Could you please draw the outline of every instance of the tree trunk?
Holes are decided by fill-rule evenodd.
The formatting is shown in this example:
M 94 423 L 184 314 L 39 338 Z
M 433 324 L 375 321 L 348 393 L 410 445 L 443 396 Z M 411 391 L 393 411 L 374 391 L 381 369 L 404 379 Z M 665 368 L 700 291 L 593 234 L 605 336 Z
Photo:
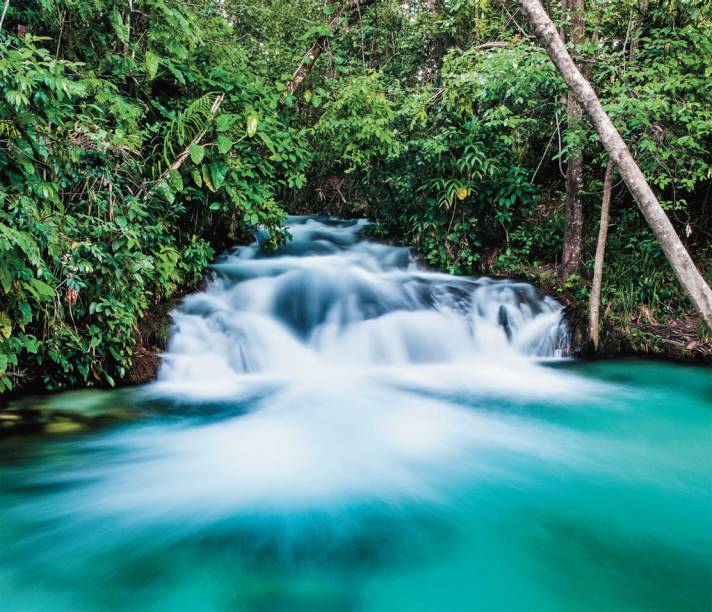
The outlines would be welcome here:
M 583 185 L 583 158 L 580 145 L 575 143 L 568 156 L 565 181 L 566 191 L 566 201 L 564 233 L 564 244 L 562 256 L 561 279 L 565 281 L 570 275 L 580 273 L 583 261 L 583 206 L 581 196 L 581 192 Z M 574 133 L 580 131 L 581 115 L 581 108 L 574 96 L 570 94 L 567 100 L 567 132 Z
M 432 80 L 438 88 L 441 83 L 441 69 L 446 50 L 446 46 L 445 41 L 441 32 L 436 32 L 433 37 L 429 61 Z M 438 23 L 441 17 L 442 9 L 442 0 L 428 0 L 427 5 L 427 9 L 430 14 L 431 21 L 437 29 Z
M 316 40 L 304 56 L 287 85 L 287 90 L 288 94 L 294 94 L 304 80 L 308 75 L 328 43 L 328 36 L 322 36 Z M 333 35 L 338 29 L 343 15 L 373 3 L 376 0 L 347 0 L 335 14 L 329 24 L 329 28 Z
M 603 108 L 594 90 L 575 65 L 554 26 L 538 0 L 518 0 L 535 33 L 541 40 L 556 67 L 587 113 L 612 161 L 617 167 L 627 186 L 660 244 L 680 283 L 708 327 L 712 330 L 712 291 L 694 264 L 664 211 L 620 135 Z
M 566 203 L 564 237 L 564 245 L 562 257 L 561 278 L 565 281 L 569 276 L 580 272 L 583 262 L 583 206 L 581 196 L 583 184 L 583 158 L 580 140 L 582 110 L 574 95 L 570 93 L 567 99 L 567 131 L 575 136 L 575 141 L 570 150 L 567 162 L 566 181 Z M 585 36 L 584 15 L 584 0 L 562 0 L 562 7 L 564 14 L 570 20 L 569 31 L 574 54 L 575 48 L 583 42 Z
M 641 0 L 639 7 L 639 11 L 634 21 L 631 39 L 629 56 L 629 60 L 631 64 L 635 61 L 635 58 L 643 25 L 649 8 L 649 0 Z
M 610 158 L 605 172 L 598 239 L 595 257 L 594 270 L 589 307 L 589 338 L 595 350 L 599 348 L 599 325 L 600 303 L 604 260 L 607 237 L 614 165 Z
M 3 8 L 2 13 L 0 16 L 0 29 L 1 31 L 5 18 L 9 5 L 9 0 L 5 0 L 5 2 Z

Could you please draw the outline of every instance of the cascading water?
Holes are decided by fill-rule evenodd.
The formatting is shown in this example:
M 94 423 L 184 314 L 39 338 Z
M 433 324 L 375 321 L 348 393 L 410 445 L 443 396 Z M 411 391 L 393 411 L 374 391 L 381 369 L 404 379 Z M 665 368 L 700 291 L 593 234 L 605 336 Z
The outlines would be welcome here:
M 424 270 L 414 262 L 409 249 L 374 243 L 362 238 L 366 221 L 337 221 L 305 217 L 291 219 L 292 241 L 276 255 L 265 255 L 258 244 L 233 250 L 212 267 L 216 275 L 204 292 L 188 297 L 174 316 L 177 325 L 159 377 L 164 390 L 175 384 L 180 390 L 215 390 L 243 383 L 245 374 L 264 374 L 288 377 L 337 367 L 362 369 L 421 364 L 461 364 L 481 360 L 515 360 L 517 356 L 560 357 L 568 351 L 568 335 L 560 304 L 525 283 L 456 277 Z
M 206 290 L 188 297 L 174 314 L 175 328 L 157 381 L 143 388 L 63 394 L 41 401 L 85 415 L 118 410 L 123 419 L 80 434 L 8 445 L 0 457 L 0 593 L 4 611 L 83 610 L 397 611 L 430 610 L 708 610 L 712 573 L 710 373 L 706 370 L 643 362 L 578 363 L 560 359 L 569 344 L 560 305 L 523 283 L 456 277 L 421 269 L 407 250 L 364 240 L 365 223 L 295 217 L 289 226 L 294 237 L 278 254 L 263 253 L 258 244 L 236 249 L 216 262 Z
M 157 381 L 148 391 L 149 396 L 228 403 L 248 402 L 249 414 L 198 428 L 164 433 L 160 438 L 136 436 L 129 442 L 139 460 L 127 485 L 125 468 L 115 475 L 110 467 L 103 478 L 119 480 L 102 496 L 106 503 L 137 512 L 142 516 L 211 510 L 211 516 L 228 516 L 235 511 L 296 511 L 317 503 L 337 506 L 352 500 L 394 500 L 439 495 L 444 473 L 473 471 L 470 451 L 477 446 L 497 445 L 525 449 L 533 445 L 508 425 L 464 409 L 437 396 L 447 392 L 524 396 L 546 395 L 574 384 L 537 364 L 531 358 L 559 355 L 567 344 L 560 304 L 541 296 L 528 284 L 456 277 L 422 270 L 414 263 L 408 249 L 373 243 L 361 237 L 367 222 L 292 217 L 290 228 L 293 238 L 278 254 L 263 254 L 259 244 L 235 249 L 212 266 L 214 274 L 205 291 L 187 297 L 173 316 L 176 326 Z M 146 443 L 158 455 L 146 457 Z M 534 446 L 540 450 L 548 446 L 543 439 Z M 152 491 L 148 496 L 135 494 L 139 490 Z
M 534 446 L 508 425 L 448 402 L 443 393 L 530 397 L 573 390 L 577 383 L 537 364 L 537 359 L 557 357 L 566 350 L 568 338 L 560 304 L 524 283 L 457 277 L 424 270 L 415 263 L 409 249 L 370 242 L 362 237 L 367 222 L 291 217 L 292 240 L 277 254 L 264 254 L 259 244 L 234 249 L 212 266 L 213 277 L 204 292 L 189 296 L 173 315 L 176 325 L 153 393 L 198 401 L 250 400 L 253 410 L 237 420 L 162 439 L 166 459 L 185 486 L 191 512 L 206 499 L 215 513 L 257 508 L 293 512 L 316 503 L 338 506 L 357 498 L 362 501 L 431 498 L 441 493 L 441 482 L 479 471 L 471 455 L 473 448 L 502 445 L 524 451 L 557 452 L 543 437 Z M 135 483 L 153 490 L 153 503 L 175 498 L 173 488 L 141 473 Z M 181 451 L 189 444 L 201 448 L 200 454 Z

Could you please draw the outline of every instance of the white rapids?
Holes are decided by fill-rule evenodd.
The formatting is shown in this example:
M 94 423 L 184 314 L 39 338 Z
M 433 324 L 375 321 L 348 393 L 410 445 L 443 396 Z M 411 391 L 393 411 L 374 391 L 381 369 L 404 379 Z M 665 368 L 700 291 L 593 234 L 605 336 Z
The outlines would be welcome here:
M 502 455 L 550 461 L 569 461 L 577 440 L 544 421 L 527 419 L 516 407 L 533 401 L 556 408 L 573 406 L 586 392 L 596 392 L 595 384 L 541 362 L 561 357 L 569 340 L 560 304 L 525 283 L 450 276 L 421 268 L 408 249 L 371 242 L 362 236 L 367 222 L 301 217 L 290 219 L 291 241 L 277 253 L 264 253 L 259 243 L 234 249 L 215 262 L 206 290 L 187 297 L 173 314 L 174 328 L 158 379 L 144 393 L 190 407 L 191 417 L 170 426 L 147 426 L 111 437 L 105 443 L 125 457 L 96 468 L 92 510 L 137 520 L 188 519 L 199 514 L 204 520 L 335 509 L 354 504 L 435 503 L 464 480 L 502 476 Z
M 218 394 L 239 387 L 248 373 L 282 377 L 303 376 L 336 368 L 377 368 L 423 364 L 451 364 L 487 360 L 511 360 L 521 356 L 559 358 L 568 350 L 568 335 L 560 304 L 526 283 L 451 276 L 422 269 L 414 262 L 409 249 L 379 244 L 361 238 L 366 221 L 343 222 L 293 217 L 290 227 L 293 239 L 278 255 L 262 256 L 259 244 L 237 248 L 213 265 L 214 277 L 205 291 L 188 297 L 174 314 L 175 330 L 160 376 L 162 388 Z

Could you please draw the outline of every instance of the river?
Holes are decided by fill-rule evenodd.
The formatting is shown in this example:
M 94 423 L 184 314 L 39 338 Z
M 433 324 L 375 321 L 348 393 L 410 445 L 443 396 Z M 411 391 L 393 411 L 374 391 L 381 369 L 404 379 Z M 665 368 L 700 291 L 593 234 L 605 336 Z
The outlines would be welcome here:
M 212 265 L 207 289 L 187 297 L 174 314 L 174 328 L 157 382 L 142 387 L 109 391 L 92 390 L 17 401 L 89 415 L 116 414 L 83 432 L 10 438 L 0 445 L 0 595 L 3 611 L 66 610 L 384 610 L 712 610 L 712 375 L 709 369 L 638 360 L 582 362 L 566 358 L 569 342 L 560 304 L 524 283 L 448 276 L 420 267 L 409 250 L 364 239 L 365 222 L 296 217 L 289 220 L 293 240 L 277 254 L 264 253 L 258 244 L 231 250 Z

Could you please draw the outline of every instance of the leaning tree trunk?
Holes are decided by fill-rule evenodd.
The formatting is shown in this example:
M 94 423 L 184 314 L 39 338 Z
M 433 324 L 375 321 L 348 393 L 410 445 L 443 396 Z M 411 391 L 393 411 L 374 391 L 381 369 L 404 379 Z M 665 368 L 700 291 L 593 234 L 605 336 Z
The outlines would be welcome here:
M 680 283 L 708 327 L 712 330 L 712 291 L 696 267 L 622 138 L 603 108 L 594 90 L 575 65 L 551 20 L 538 0 L 518 0 L 534 31 L 541 40 L 551 58 L 570 89 L 574 92 L 590 119 L 611 159 L 618 169 L 627 186 L 660 244 Z
M 329 40 L 327 36 L 320 36 L 312 45 L 303 57 L 300 63 L 286 87 L 288 94 L 292 94 L 296 91 L 307 76 L 326 47 Z M 373 3 L 376 0 L 347 0 L 335 14 L 328 26 L 332 34 L 336 33 L 339 27 L 343 15 Z
M 596 351 L 599 346 L 599 326 L 600 302 L 603 272 L 603 267 L 607 238 L 611 197 L 613 172 L 614 168 L 613 162 L 609 159 L 606 169 L 603 185 L 603 193 L 598 238 L 594 266 L 594 271 L 589 306 L 589 339 Z
M 567 99 L 567 133 L 575 135 L 574 142 L 569 145 L 565 185 L 566 189 L 566 202 L 564 236 L 564 245 L 562 257 L 561 277 L 564 281 L 572 274 L 579 273 L 583 264 L 583 206 L 581 193 L 583 186 L 583 158 L 581 140 L 581 127 L 582 110 L 574 94 L 570 92 Z M 562 0 L 562 7 L 570 20 L 568 30 L 574 53 L 577 45 L 582 44 L 585 36 L 584 15 L 584 0 Z

